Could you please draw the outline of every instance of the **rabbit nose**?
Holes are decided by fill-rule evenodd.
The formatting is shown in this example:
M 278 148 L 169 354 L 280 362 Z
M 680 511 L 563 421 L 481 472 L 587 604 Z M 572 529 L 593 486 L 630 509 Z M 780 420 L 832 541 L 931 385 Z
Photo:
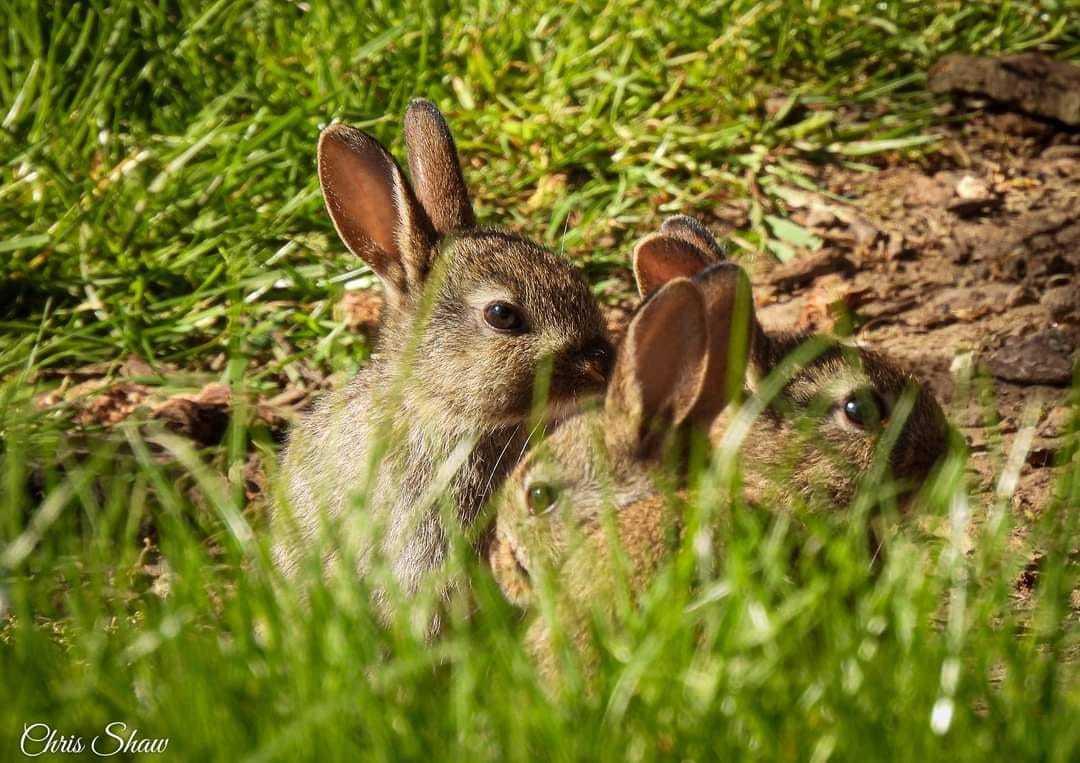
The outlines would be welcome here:
M 614 353 L 609 343 L 603 342 L 598 342 L 586 348 L 581 353 L 581 372 L 585 379 L 596 384 L 605 384 L 612 369 Z
M 603 384 L 607 379 L 605 372 L 596 363 L 588 362 L 583 368 L 583 375 L 588 381 L 599 384 Z

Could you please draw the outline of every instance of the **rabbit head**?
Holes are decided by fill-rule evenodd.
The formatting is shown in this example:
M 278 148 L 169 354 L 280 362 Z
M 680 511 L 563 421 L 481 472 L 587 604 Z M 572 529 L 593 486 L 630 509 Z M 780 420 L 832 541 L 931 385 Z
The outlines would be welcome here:
M 550 374 L 549 401 L 555 405 L 603 389 L 613 354 L 599 309 L 585 281 L 567 261 L 532 241 L 512 233 L 477 226 L 452 136 L 441 114 L 430 101 L 412 100 L 405 116 L 405 134 L 412 185 L 389 152 L 370 135 L 340 123 L 324 129 L 318 146 L 318 171 L 327 209 L 344 244 L 370 266 L 383 283 L 386 300 L 381 338 L 384 357 L 408 356 L 410 386 L 403 398 L 418 417 L 452 422 L 469 429 L 503 426 L 521 421 L 530 412 L 537 370 L 546 366 Z
M 910 496 L 912 489 L 923 482 L 946 449 L 949 429 L 943 413 L 927 385 L 883 355 L 829 336 L 803 333 L 766 334 L 754 316 L 752 300 L 745 300 L 734 314 L 710 313 L 713 334 L 722 333 L 733 321 L 747 324 L 745 345 L 730 343 L 731 370 L 745 369 L 745 388 L 769 399 L 742 434 L 739 461 L 751 496 L 773 505 L 847 506 L 861 481 L 871 475 L 880 448 L 888 444 L 887 464 L 899 496 Z M 634 251 L 634 273 L 643 297 L 671 278 L 688 277 L 718 285 L 726 281 L 748 290 L 748 279 L 739 267 L 721 260 L 722 250 L 702 224 L 682 215 L 665 221 L 660 231 L 641 240 Z M 730 426 L 734 407 L 719 412 L 714 405 L 711 439 L 719 443 Z

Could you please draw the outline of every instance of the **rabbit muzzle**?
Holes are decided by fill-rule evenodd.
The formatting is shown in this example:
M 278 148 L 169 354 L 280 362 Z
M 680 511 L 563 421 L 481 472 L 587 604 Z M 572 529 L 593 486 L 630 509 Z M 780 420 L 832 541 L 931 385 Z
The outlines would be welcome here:
M 523 608 L 529 603 L 531 596 L 532 582 L 527 564 L 527 560 L 519 545 L 501 525 L 496 531 L 495 538 L 489 554 L 489 562 L 497 583 L 508 600 L 515 605 Z
M 554 363 L 551 386 L 551 396 L 554 403 L 566 400 L 576 402 L 601 393 L 605 390 L 614 362 L 614 349 L 606 339 L 597 339 L 582 347 L 572 348 L 557 356 Z

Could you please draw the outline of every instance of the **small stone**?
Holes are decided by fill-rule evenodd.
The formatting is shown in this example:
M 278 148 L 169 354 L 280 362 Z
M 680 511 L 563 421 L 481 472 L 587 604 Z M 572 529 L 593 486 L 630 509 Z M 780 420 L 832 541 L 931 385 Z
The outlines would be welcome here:
M 956 185 L 956 193 L 959 198 L 966 200 L 986 199 L 990 197 L 991 193 L 990 189 L 987 183 L 983 180 L 970 175 L 965 175 Z
M 987 362 L 990 372 L 999 379 L 1022 384 L 1066 385 L 1071 381 L 1074 349 L 1065 333 L 1056 329 L 1046 329 L 1026 337 L 1014 337 L 1009 339 L 1003 347 L 992 354 Z
M 957 186 L 955 198 L 948 205 L 948 210 L 961 217 L 971 216 L 984 213 L 1000 206 L 1002 202 L 1001 198 L 991 193 L 986 183 L 975 179 L 968 175 Z
M 1048 289 L 1042 296 L 1040 301 L 1054 321 L 1063 321 L 1080 317 L 1080 289 L 1073 286 L 1059 286 Z

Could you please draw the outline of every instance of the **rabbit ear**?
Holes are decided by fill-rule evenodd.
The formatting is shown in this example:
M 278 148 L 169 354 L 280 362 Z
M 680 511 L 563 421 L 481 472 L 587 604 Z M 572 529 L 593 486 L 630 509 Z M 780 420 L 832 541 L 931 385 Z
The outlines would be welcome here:
M 687 279 L 678 278 L 668 283 L 641 307 L 631 322 L 620 350 L 605 403 L 607 414 L 615 420 L 628 422 L 631 445 L 638 449 L 660 428 L 677 426 L 688 417 L 701 392 L 707 362 L 708 328 L 705 300 L 700 290 Z
M 411 101 L 405 116 L 404 125 L 410 172 L 420 202 L 438 233 L 443 236 L 455 230 L 475 226 L 475 218 L 459 161 L 455 144 L 447 124 L 438 108 L 430 101 L 418 98 Z
M 692 217 L 684 215 L 676 215 L 666 219 L 661 226 L 660 232 L 682 240 L 701 251 L 711 256 L 714 263 L 725 259 L 724 250 L 707 228 L 699 221 Z
M 690 278 L 711 264 L 707 255 L 700 250 L 680 238 L 664 233 L 654 233 L 644 237 L 635 247 L 633 255 L 633 270 L 639 293 L 643 297 L 650 295 L 666 283 L 678 277 Z
M 746 383 L 746 373 L 753 341 L 760 331 L 754 311 L 750 281 L 742 267 L 727 262 L 715 264 L 692 279 L 704 296 L 708 319 L 709 341 L 708 360 L 702 392 L 692 412 L 693 419 L 708 425 L 728 403 L 739 396 Z
M 370 265 L 386 286 L 388 295 L 393 301 L 421 289 L 429 268 L 436 241 L 436 234 L 394 159 L 373 137 L 353 127 L 336 123 L 321 133 L 318 148 L 318 173 L 327 208 L 339 235 L 348 248 Z

